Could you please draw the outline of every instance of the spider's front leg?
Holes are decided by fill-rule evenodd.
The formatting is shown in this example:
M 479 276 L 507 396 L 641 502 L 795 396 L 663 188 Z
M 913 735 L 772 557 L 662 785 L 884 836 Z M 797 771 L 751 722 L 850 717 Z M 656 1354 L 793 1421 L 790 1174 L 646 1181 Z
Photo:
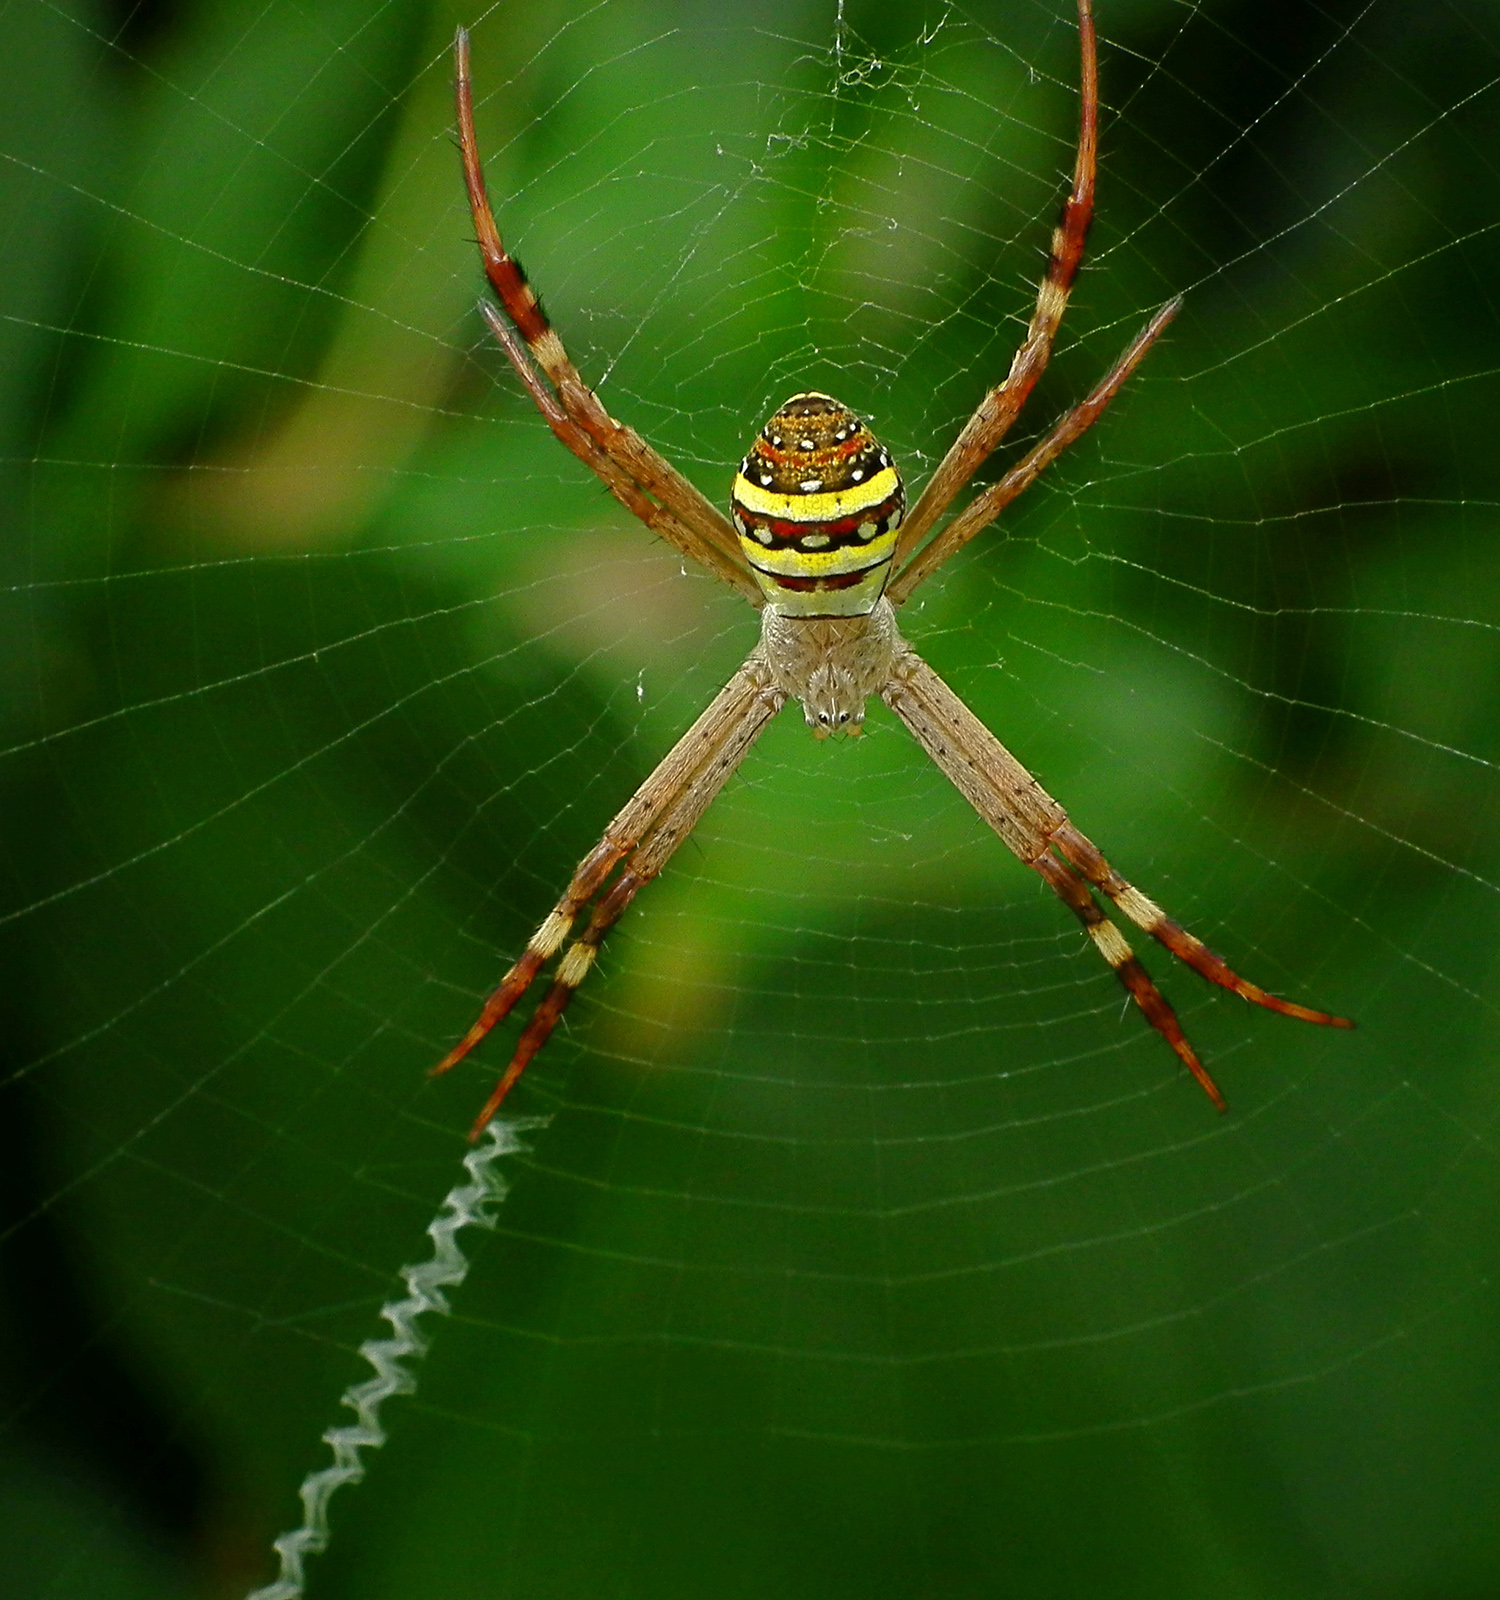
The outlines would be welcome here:
M 1108 919 L 1090 891 L 1091 884 L 1194 971 L 1255 1004 L 1296 1019 L 1339 1028 L 1354 1027 L 1351 1021 L 1279 998 L 1240 977 L 1222 959 L 1115 872 L 1095 846 L 1070 823 L 1065 812 L 929 666 L 907 648 L 898 658 L 882 696 L 934 761 L 1020 860 L 1034 869 L 1075 915 L 1144 1015 L 1197 1080 L 1219 1110 L 1226 1110 L 1224 1098 L 1186 1037 L 1172 1007 L 1160 993 L 1118 928 Z
M 788 696 L 770 681 L 757 655 L 750 657 L 611 822 L 599 844 L 580 863 L 562 897 L 488 1000 L 466 1035 L 432 1071 L 435 1076 L 456 1066 L 510 1012 L 549 959 L 561 950 L 578 915 L 598 895 L 586 929 L 564 953 L 551 986 L 518 1039 L 512 1059 L 471 1130 L 470 1142 L 477 1140 L 522 1072 L 551 1034 L 568 1003 L 593 964 L 602 941 L 641 888 L 657 875 L 698 821 Z M 606 888 L 610 875 L 623 860 L 624 871 Z
M 1078 0 L 1081 71 L 1079 127 L 1072 186 L 1053 234 L 1047 267 L 1038 292 L 1028 329 L 1003 382 L 986 394 L 922 491 L 902 531 L 896 555 L 898 567 L 912 554 L 942 513 L 1004 437 L 1047 366 L 1082 260 L 1094 209 L 1099 113 L 1099 92 L 1096 33 L 1090 0 Z
M 578 372 L 517 261 L 505 248 L 488 197 L 474 124 L 469 35 L 461 26 L 455 36 L 455 107 L 461 159 L 482 265 L 503 309 L 504 317 L 486 304 L 484 314 L 513 367 L 557 438 L 600 477 L 619 502 L 684 554 L 700 562 L 757 608 L 761 603 L 760 591 L 745 567 L 732 527 L 704 495 L 632 429 L 614 419 Z M 547 379 L 544 383 L 530 363 L 534 362 Z

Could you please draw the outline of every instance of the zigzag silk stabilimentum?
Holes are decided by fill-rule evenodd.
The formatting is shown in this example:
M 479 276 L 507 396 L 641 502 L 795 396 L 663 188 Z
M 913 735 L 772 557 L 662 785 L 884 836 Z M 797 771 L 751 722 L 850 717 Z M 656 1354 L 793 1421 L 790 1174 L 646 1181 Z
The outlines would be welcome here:
M 494 1166 L 497 1159 L 526 1149 L 519 1135 L 544 1124 L 545 1119 L 496 1120 L 487 1127 L 485 1140 L 463 1159 L 470 1179 L 450 1190 L 426 1231 L 434 1243 L 429 1259 L 399 1269 L 408 1291 L 404 1299 L 383 1305 L 380 1314 L 391 1326 L 393 1337 L 366 1341 L 358 1349 L 376 1375 L 344 1391 L 340 1402 L 354 1411 L 358 1420 L 352 1425 L 331 1428 L 321 1436 L 333 1450 L 334 1464 L 309 1474 L 300 1486 L 303 1522 L 272 1541 L 281 1563 L 278 1579 L 254 1591 L 246 1600 L 296 1600 L 304 1594 L 306 1557 L 324 1551 L 329 1543 L 328 1504 L 335 1490 L 361 1481 L 366 1471 L 360 1452 L 381 1447 L 387 1438 L 378 1416 L 385 1401 L 394 1395 L 415 1393 L 417 1382 L 414 1364 L 426 1354 L 427 1342 L 416 1324 L 427 1313 L 449 1314 L 451 1308 L 443 1290 L 461 1285 L 470 1265 L 455 1240 L 465 1226 L 494 1227 L 494 1208 L 504 1200 L 509 1188 Z

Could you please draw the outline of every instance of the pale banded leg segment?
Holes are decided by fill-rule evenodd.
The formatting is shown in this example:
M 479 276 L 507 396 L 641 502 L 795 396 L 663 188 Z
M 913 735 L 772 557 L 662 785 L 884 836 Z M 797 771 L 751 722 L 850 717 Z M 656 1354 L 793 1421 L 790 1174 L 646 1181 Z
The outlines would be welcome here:
M 1085 885 L 1067 866 L 1045 853 L 1029 863 L 1076 915 L 1094 944 L 1151 1025 L 1157 1030 L 1200 1084 L 1220 1113 L 1227 1110 L 1227 1103 L 1184 1034 L 1174 1010 L 1158 990 L 1119 929 L 1107 919 Z
M 623 505 L 758 607 L 763 602 L 760 590 L 745 568 L 734 529 L 709 500 L 633 430 L 615 420 L 578 373 L 516 259 L 506 251 L 489 202 L 474 128 L 468 33 L 460 27 L 455 37 L 455 98 L 460 150 L 473 220 L 484 269 L 510 323 L 556 392 L 551 407 L 541 398 L 546 391 L 490 317 L 491 326 L 556 436 L 601 477 Z M 671 519 L 659 522 L 643 512 L 653 495 Z M 621 478 L 634 486 L 635 499 L 620 491 Z M 572 426 L 559 427 L 558 408 Z M 605 470 L 600 458 L 610 463 L 614 473 Z
M 1104 892 L 1124 914 L 1204 978 L 1231 991 L 1250 1002 L 1289 1017 L 1325 1026 L 1353 1028 L 1353 1021 L 1279 998 L 1242 978 L 1216 953 L 1170 918 L 1155 903 L 1117 874 L 1092 843 L 1070 823 L 1065 823 L 1054 832 L 1051 845 L 1088 882 Z
M 480 1015 L 462 1039 L 432 1070 L 433 1077 L 447 1072 L 473 1050 L 497 1024 L 503 1021 L 548 960 L 556 954 L 566 939 L 575 918 L 631 846 L 629 842 L 607 833 L 603 842 L 580 864 L 563 898 L 535 932 L 521 956 L 508 971 L 483 1006 Z
M 1065 812 L 927 664 L 908 649 L 900 658 L 881 696 L 915 736 L 922 748 L 1019 859 L 1034 869 L 1076 915 L 1099 953 L 1114 971 L 1147 1020 L 1165 1040 L 1222 1112 L 1226 1101 L 1194 1051 L 1169 1003 L 1156 987 L 1119 929 L 1110 921 L 1090 893 L 1089 884 L 1099 889 L 1136 923 L 1199 974 L 1257 1004 L 1290 1017 L 1334 1027 L 1353 1027 L 1350 1021 L 1282 1000 L 1239 977 L 1225 962 L 1114 871 L 1093 844 L 1070 823 Z
M 444 1073 L 472 1050 L 511 1010 L 548 960 L 561 950 L 580 911 L 600 894 L 585 930 L 564 953 L 546 995 L 520 1035 L 508 1067 L 470 1132 L 476 1140 L 524 1069 L 544 1043 L 593 964 L 602 941 L 641 888 L 656 876 L 694 827 L 787 697 L 783 691 L 770 686 L 753 658 L 731 680 L 615 818 L 598 846 L 583 860 L 560 901 L 486 1003 L 477 1022 L 433 1072 Z M 624 860 L 622 874 L 605 889 L 610 874 Z

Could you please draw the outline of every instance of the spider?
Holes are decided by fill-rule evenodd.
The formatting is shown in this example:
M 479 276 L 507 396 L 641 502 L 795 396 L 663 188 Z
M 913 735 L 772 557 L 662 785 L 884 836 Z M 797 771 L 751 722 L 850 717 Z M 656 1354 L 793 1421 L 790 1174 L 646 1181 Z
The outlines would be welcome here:
M 986 393 L 907 515 L 902 479 L 888 451 L 843 403 L 817 391 L 793 395 L 770 417 L 750 446 L 732 483 L 731 523 L 635 431 L 614 419 L 578 373 L 516 260 L 503 245 L 487 195 L 473 123 L 469 39 L 460 28 L 455 41 L 457 127 L 464 174 L 483 267 L 504 314 L 484 299 L 479 310 L 555 437 L 597 474 L 618 502 L 683 554 L 700 563 L 760 611 L 761 637 L 741 667 L 617 814 L 463 1038 L 432 1072 L 449 1071 L 507 1016 L 592 902 L 592 915 L 558 962 L 550 988 L 519 1036 L 512 1058 L 470 1132 L 475 1141 L 551 1033 L 615 923 L 688 836 L 771 719 L 791 700 L 800 701 L 814 737 L 860 733 L 868 696 L 879 695 L 1004 844 L 1044 880 L 1076 917 L 1130 996 L 1222 1113 L 1227 1103 L 1124 936 L 1100 907 L 1099 894 L 1201 976 L 1270 1011 L 1325 1026 L 1349 1028 L 1351 1021 L 1279 998 L 1250 983 L 1119 874 L 1055 801 L 899 634 L 895 610 L 950 557 L 989 525 L 1059 454 L 1093 425 L 1180 309 L 1180 296 L 1158 309 L 1097 386 L 1014 465 L 933 535 L 937 522 L 1010 427 L 1045 367 L 1081 261 L 1093 209 L 1098 119 L 1097 50 L 1091 0 L 1078 0 L 1081 64 L 1080 125 L 1071 192 L 1064 205 L 1026 335 L 1003 382 Z

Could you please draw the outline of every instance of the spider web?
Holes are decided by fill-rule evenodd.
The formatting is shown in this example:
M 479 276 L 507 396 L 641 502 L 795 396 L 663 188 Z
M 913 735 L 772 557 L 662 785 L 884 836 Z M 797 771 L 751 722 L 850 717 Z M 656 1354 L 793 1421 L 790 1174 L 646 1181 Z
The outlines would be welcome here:
M 491 1231 L 458 1240 L 470 1266 L 360 1488 L 338 1499 L 311 1595 L 1481 1595 L 1500 1585 L 1495 1248 L 1500 624 L 1496 523 L 1500 34 L 1481 5 L 1100 2 L 1104 115 L 1099 220 L 1053 365 L 1016 431 L 1027 440 L 1089 387 L 1155 306 L 1182 290 L 1187 308 L 1102 425 L 905 610 L 907 634 L 1127 875 L 1258 983 L 1359 1019 L 1351 1036 L 1260 1014 L 1143 951 L 1232 1106 L 1218 1118 L 1054 901 L 879 708 L 863 740 L 816 744 L 784 714 L 661 880 L 642 896 L 506 1110 L 547 1121 L 497 1164 L 509 1191 Z M 234 1596 L 265 1582 L 328 1429 L 462 1168 L 464 1134 L 514 1031 L 437 1084 L 425 1080 L 609 818 L 754 641 L 750 612 L 619 514 L 528 407 L 473 311 L 480 281 L 451 138 L 449 39 L 472 23 L 480 135 L 502 224 L 586 377 L 718 502 L 751 429 L 791 391 L 826 388 L 858 410 L 918 482 L 1010 357 L 1029 310 L 1076 129 L 1077 38 L 1069 5 L 509 5 L 481 15 L 343 1 L 123 10 L 28 0 L 8 10 L 0 190 L 6 1003 L 3 1425 L 0 1438 L 10 1593 Z

